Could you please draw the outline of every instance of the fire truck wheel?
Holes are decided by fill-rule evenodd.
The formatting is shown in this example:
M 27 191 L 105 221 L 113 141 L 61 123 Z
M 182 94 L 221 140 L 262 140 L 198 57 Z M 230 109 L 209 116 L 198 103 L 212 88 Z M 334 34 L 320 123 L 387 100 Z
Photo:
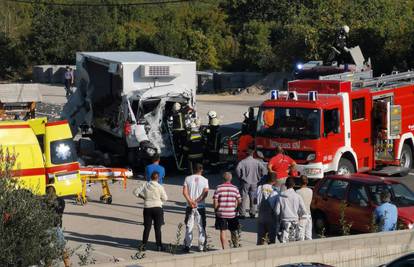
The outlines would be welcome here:
M 355 172 L 355 168 L 351 161 L 345 158 L 341 158 L 339 162 L 338 167 L 337 174 L 339 175 L 343 175 L 350 174 Z
M 405 144 L 404 143 L 401 154 L 400 163 L 401 167 L 407 168 L 411 169 L 412 165 L 413 158 L 412 153 L 412 151 L 409 145 Z

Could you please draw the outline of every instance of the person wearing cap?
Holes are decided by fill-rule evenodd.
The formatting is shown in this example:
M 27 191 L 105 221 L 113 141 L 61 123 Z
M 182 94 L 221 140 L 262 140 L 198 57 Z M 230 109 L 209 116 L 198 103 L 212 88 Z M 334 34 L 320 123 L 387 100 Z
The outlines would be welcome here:
M 283 153 L 283 149 L 279 146 L 277 146 L 276 149 L 276 155 L 270 159 L 269 163 L 268 164 L 268 168 L 269 174 L 274 176 L 277 180 L 277 185 L 282 189 L 289 175 L 289 172 L 295 170 L 296 163 L 293 159 Z
M 379 231 L 392 231 L 396 230 L 397 224 L 398 214 L 398 210 L 395 204 L 390 203 L 391 199 L 391 195 L 389 191 L 385 189 L 380 195 L 380 197 L 382 204 L 377 207 L 376 208 L 374 212 L 375 219 L 376 223 L 379 227 Z
M 308 179 L 306 175 L 301 175 L 300 178 L 301 188 L 295 191 L 302 197 L 305 207 L 305 214 L 302 215 L 299 221 L 299 239 L 302 240 L 311 240 L 312 238 L 312 220 L 310 208 L 311 203 L 313 195 L 313 190 L 307 187 L 308 183 Z
M 257 208 L 254 202 L 255 197 L 257 190 L 257 184 L 263 176 L 267 174 L 266 166 L 259 160 L 253 157 L 254 151 L 254 147 L 249 147 L 247 152 L 248 156 L 244 159 L 239 162 L 236 168 L 236 174 L 239 179 L 240 183 L 240 190 L 242 198 L 242 203 L 241 207 L 239 211 L 240 218 L 243 219 L 246 217 L 246 210 L 249 210 L 250 216 L 253 219 L 256 215 Z

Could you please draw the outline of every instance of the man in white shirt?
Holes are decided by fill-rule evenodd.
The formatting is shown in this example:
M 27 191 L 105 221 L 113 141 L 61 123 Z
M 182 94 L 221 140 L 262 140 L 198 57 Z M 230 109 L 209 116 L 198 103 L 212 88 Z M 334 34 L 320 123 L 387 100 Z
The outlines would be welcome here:
M 301 188 L 295 191 L 302 197 L 305 206 L 306 214 L 302 215 L 299 221 L 299 240 L 312 240 L 312 220 L 310 208 L 311 203 L 313 195 L 313 190 L 307 187 L 308 181 L 308 180 L 307 176 L 303 175 L 300 177 L 301 183 Z
M 295 241 L 299 239 L 299 233 L 298 228 L 299 220 L 306 212 L 303 200 L 301 196 L 295 192 L 294 187 L 295 183 L 293 178 L 289 177 L 286 181 L 287 190 L 281 193 L 279 200 L 276 204 L 276 215 L 279 216 L 282 233 L 282 244 L 291 241 Z
M 203 170 L 202 164 L 196 163 L 195 170 L 194 174 L 187 177 L 185 179 L 183 187 L 183 195 L 187 202 L 185 221 L 186 229 L 185 237 L 184 242 L 184 248 L 185 252 L 189 252 L 190 250 L 193 237 L 193 233 L 194 222 L 197 226 L 199 231 L 199 250 L 202 251 L 204 250 L 206 239 L 206 223 L 205 202 L 205 198 L 207 197 L 209 188 L 208 181 L 205 177 L 202 176 Z

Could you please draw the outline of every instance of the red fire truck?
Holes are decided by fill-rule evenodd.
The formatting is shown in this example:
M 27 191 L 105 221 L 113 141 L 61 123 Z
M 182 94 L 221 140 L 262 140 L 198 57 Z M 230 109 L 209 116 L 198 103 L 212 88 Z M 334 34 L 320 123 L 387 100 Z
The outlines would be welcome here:
M 286 92 L 272 91 L 272 99 L 264 101 L 259 108 L 255 138 L 256 149 L 262 153 L 265 159 L 270 159 L 274 154 L 276 145 L 280 145 L 298 164 L 297 170 L 311 178 L 322 178 L 325 173 L 334 173 L 343 174 L 376 170 L 385 166 L 400 166 L 405 168 L 412 168 L 414 145 L 414 72 L 409 71 L 373 78 L 366 78 L 352 81 L 336 80 L 298 80 L 290 82 Z M 392 172 L 392 168 L 388 167 L 387 171 Z

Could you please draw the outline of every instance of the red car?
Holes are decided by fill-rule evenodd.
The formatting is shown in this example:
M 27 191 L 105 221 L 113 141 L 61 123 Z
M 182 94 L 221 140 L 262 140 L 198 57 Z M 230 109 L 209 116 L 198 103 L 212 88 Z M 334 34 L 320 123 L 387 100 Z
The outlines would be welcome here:
M 342 209 L 346 222 L 352 224 L 351 229 L 354 232 L 370 232 L 373 220 L 373 213 L 375 209 L 380 204 L 380 193 L 385 190 L 389 190 L 391 194 L 391 202 L 397 206 L 398 210 L 398 226 L 409 229 L 413 228 L 414 218 L 414 193 L 407 187 L 403 184 L 395 180 L 364 174 L 352 174 L 348 176 L 342 176 L 336 175 L 325 177 L 317 183 L 314 189 L 314 194 L 311 207 L 315 231 L 318 233 L 334 231 L 340 228 L 340 222 L 339 224 Z

